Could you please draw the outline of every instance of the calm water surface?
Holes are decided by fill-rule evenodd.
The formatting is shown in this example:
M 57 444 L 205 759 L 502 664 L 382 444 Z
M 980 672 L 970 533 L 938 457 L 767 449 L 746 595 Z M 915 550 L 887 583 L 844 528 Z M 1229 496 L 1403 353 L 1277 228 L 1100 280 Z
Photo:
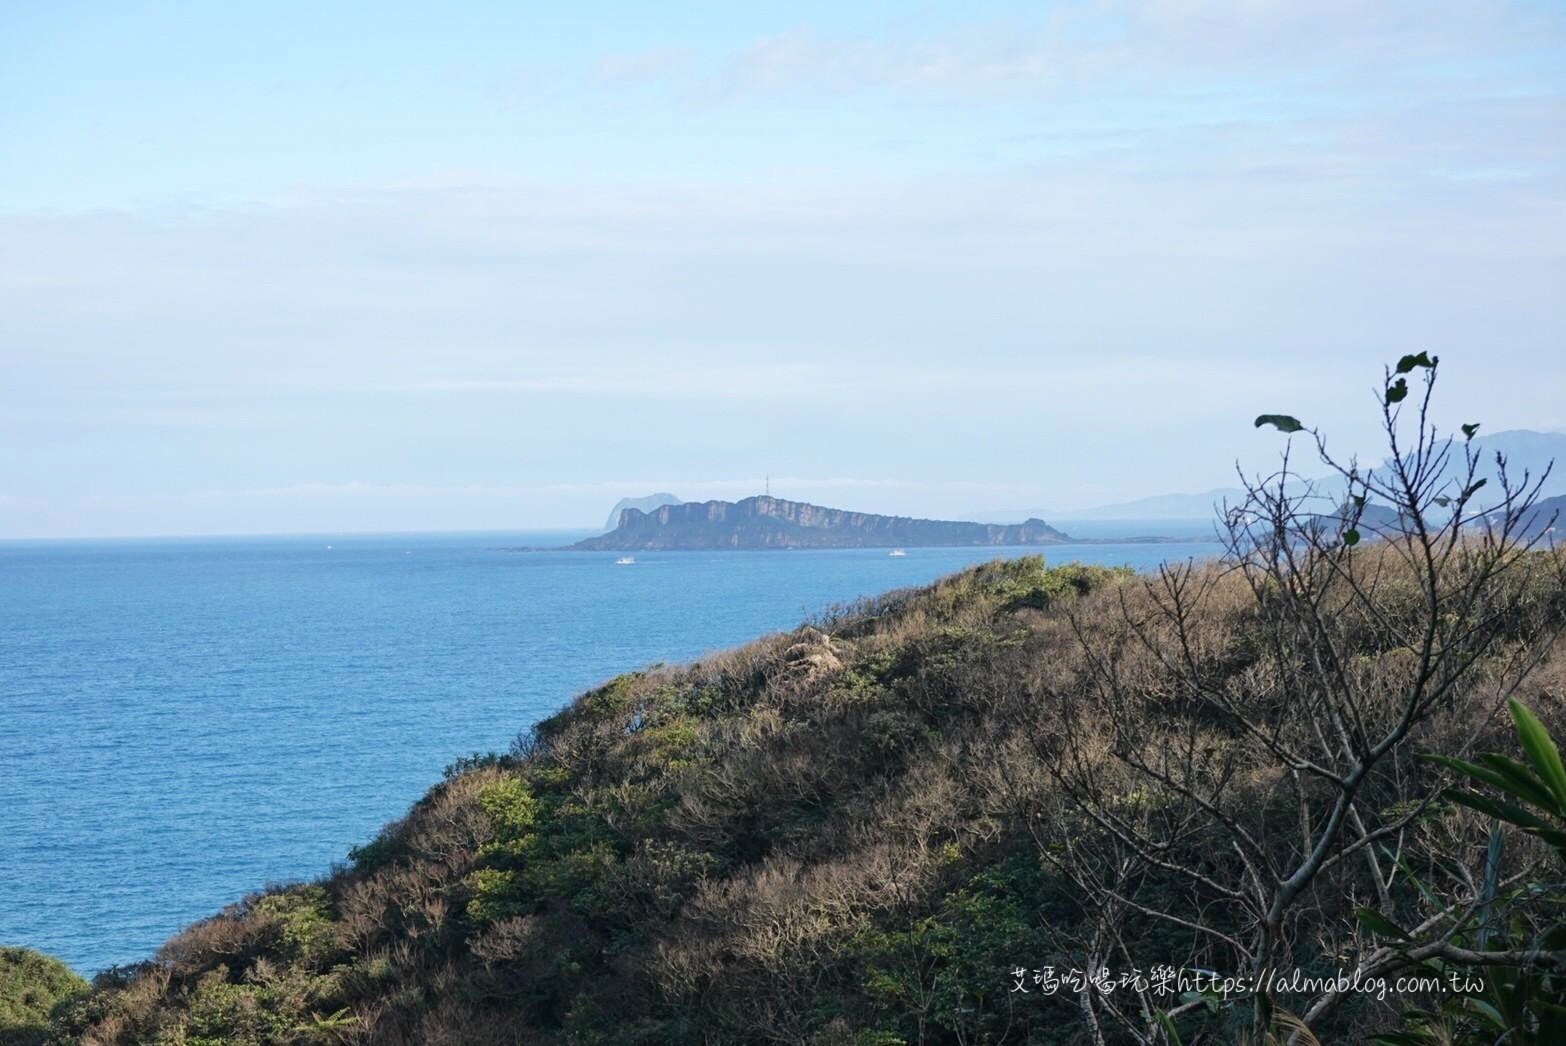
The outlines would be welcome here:
M 84 972 L 142 959 L 179 928 L 269 883 L 318 876 L 418 798 L 458 754 L 506 748 L 517 734 L 596 682 L 651 662 L 684 660 L 793 624 L 832 603 L 926 581 L 996 555 L 992 549 L 913 549 L 898 559 L 880 551 L 638 553 L 635 566 L 616 566 L 614 554 L 501 551 L 508 546 L 561 544 L 581 536 L 558 533 L 0 543 L 0 944 L 25 945 L 57 955 Z M 1053 564 L 1074 560 L 1139 566 L 1216 552 L 1210 541 L 1056 546 L 1043 550 Z M 1093 537 L 1093 525 L 1072 521 L 1072 532 Z

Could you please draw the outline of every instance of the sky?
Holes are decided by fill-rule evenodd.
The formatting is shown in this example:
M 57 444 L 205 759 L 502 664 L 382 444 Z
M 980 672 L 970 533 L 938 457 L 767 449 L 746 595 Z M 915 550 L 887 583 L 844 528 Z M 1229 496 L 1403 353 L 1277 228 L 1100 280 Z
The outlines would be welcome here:
M 596 526 L 619 497 L 668 490 L 687 500 L 772 493 L 851 509 L 948 517 L 1007 509 L 1058 510 L 1222 485 L 1277 454 L 1280 436 L 1251 428 L 1256 413 L 1285 411 L 1325 430 L 1336 447 L 1375 456 L 1376 384 L 1383 363 L 1422 349 L 1442 356 L 1438 421 L 1562 431 L 1566 415 L 1566 3 L 1462 0 L 1077 0 L 1025 3 L 162 3 L 11 0 L 0 11 L 0 537 L 505 529 Z

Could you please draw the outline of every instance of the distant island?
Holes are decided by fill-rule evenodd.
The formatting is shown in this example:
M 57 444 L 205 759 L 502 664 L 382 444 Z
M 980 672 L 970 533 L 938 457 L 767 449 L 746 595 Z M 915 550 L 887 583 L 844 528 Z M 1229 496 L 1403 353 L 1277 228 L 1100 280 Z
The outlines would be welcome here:
M 1050 545 L 1074 540 L 1036 517 L 1016 525 L 921 519 L 849 511 L 766 496 L 754 496 L 737 502 L 717 501 L 665 504 L 646 512 L 630 506 L 620 510 L 617 526 L 609 533 L 567 546 L 573 550 L 614 550 L 786 549 L 969 546 L 973 547 Z
M 606 532 L 613 530 L 619 525 L 622 512 L 627 509 L 635 509 L 645 512 L 650 512 L 665 505 L 678 505 L 683 503 L 681 499 L 670 493 L 660 492 L 641 497 L 632 497 L 622 498 L 612 509 L 603 528 Z

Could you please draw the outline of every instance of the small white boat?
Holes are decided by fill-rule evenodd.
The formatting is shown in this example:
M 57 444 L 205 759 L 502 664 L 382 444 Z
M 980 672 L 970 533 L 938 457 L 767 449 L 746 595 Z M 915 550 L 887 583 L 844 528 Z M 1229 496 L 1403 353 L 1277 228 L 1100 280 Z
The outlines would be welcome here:
M 635 558 L 632 556 L 622 556 L 615 560 L 616 565 L 631 565 L 635 563 Z
M 906 552 L 902 549 L 894 549 L 889 552 L 889 556 L 894 557 L 902 557 L 906 556 Z

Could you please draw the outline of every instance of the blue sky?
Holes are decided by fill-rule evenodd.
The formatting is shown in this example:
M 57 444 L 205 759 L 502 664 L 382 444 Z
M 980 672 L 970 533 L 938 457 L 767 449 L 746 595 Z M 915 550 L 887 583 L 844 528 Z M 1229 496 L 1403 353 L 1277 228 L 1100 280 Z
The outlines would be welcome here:
M 1443 355 L 1448 423 L 1482 417 L 1490 428 L 1566 429 L 1566 4 L 1387 0 L 1098 0 L 1047 4 L 8 4 L 0 22 L 0 537 L 591 526 L 619 496 L 666 488 L 686 498 L 744 496 L 770 472 L 776 493 L 862 509 L 947 516 L 1000 508 L 1067 508 L 1226 483 L 1235 460 L 1260 466 L 1277 443 L 1248 424 L 1262 409 L 1298 412 L 1350 448 L 1373 450 L 1368 393 L 1381 362 L 1420 348 Z

